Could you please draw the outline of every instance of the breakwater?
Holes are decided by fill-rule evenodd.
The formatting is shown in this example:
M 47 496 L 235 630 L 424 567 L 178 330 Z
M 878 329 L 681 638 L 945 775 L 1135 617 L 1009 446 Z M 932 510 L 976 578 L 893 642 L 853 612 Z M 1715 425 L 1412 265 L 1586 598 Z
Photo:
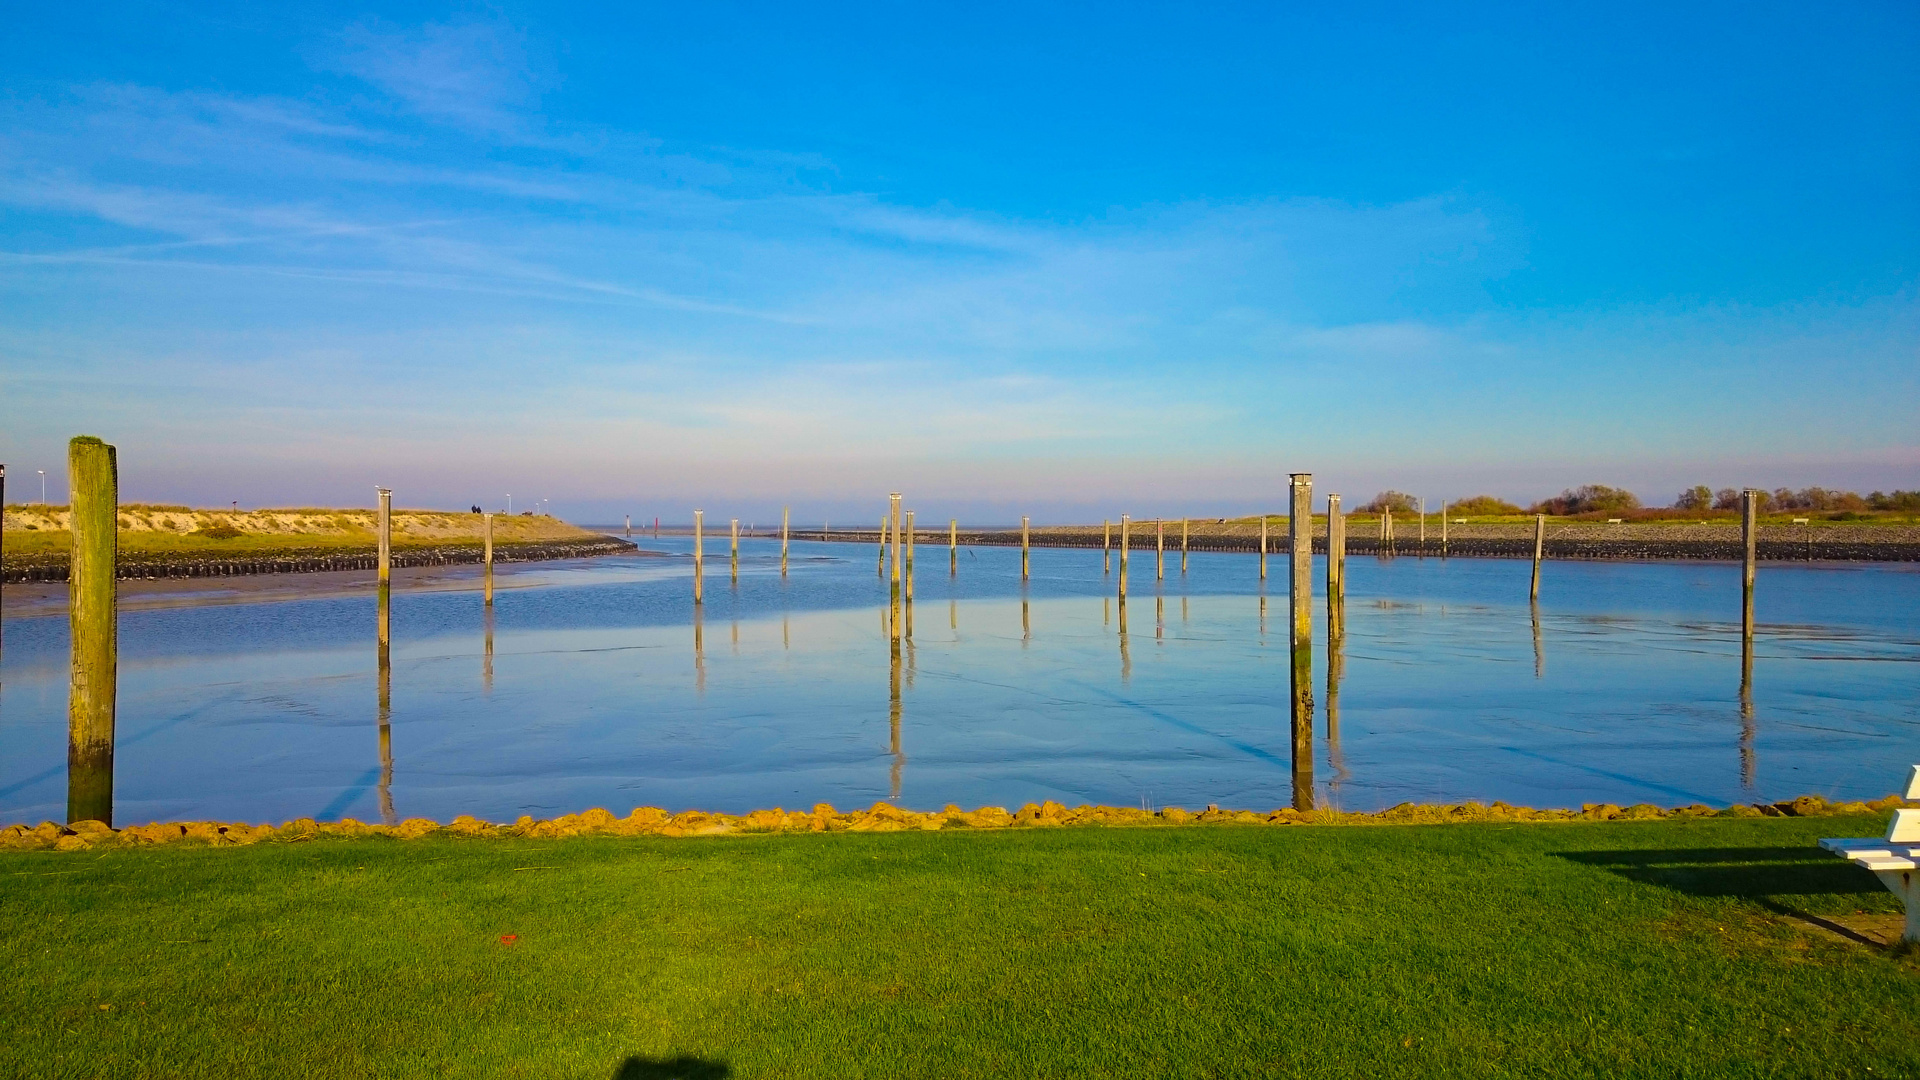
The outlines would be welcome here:
M 377 569 L 378 555 L 372 551 L 333 552 L 292 550 L 239 553 L 147 553 L 122 551 L 117 561 L 116 577 L 125 580 L 149 580 Z M 528 562 L 627 553 L 638 550 L 633 543 L 607 536 L 595 539 L 494 544 L 494 559 L 498 562 Z M 479 564 L 484 560 L 484 548 L 479 544 L 464 543 L 394 549 L 390 563 L 396 567 L 410 567 Z M 65 552 L 20 556 L 8 555 L 0 579 L 8 584 L 67 581 L 69 566 Z

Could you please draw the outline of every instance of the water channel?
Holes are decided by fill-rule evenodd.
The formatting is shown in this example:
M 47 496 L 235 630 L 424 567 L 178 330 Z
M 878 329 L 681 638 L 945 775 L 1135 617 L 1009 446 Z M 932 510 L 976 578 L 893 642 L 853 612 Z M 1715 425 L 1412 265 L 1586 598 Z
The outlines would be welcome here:
M 1253 554 L 1169 553 L 1165 580 L 1155 580 L 1153 552 L 1133 551 L 1125 626 L 1099 551 L 1036 549 L 1023 585 L 1017 548 L 962 548 L 953 574 L 945 545 L 918 548 L 911 632 L 895 655 L 875 545 L 797 543 L 783 579 L 776 540 L 744 539 L 737 578 L 709 540 L 703 609 L 691 605 L 689 540 L 644 539 L 651 554 L 510 567 L 488 615 L 473 567 L 439 572 L 432 587 L 392 595 L 390 667 L 381 669 L 371 575 L 317 595 L 259 598 L 207 589 L 127 606 L 121 615 L 115 822 L 480 816 L 492 820 L 644 805 L 729 811 L 893 802 L 913 809 L 1030 802 L 1269 809 L 1295 803 L 1284 561 L 1272 556 L 1264 591 Z M 1330 649 L 1324 595 L 1314 596 L 1314 711 L 1308 789 L 1317 805 L 1368 811 L 1406 801 L 1571 806 L 1592 802 L 1725 805 L 1813 794 L 1854 799 L 1886 795 L 1920 754 L 1920 568 L 1909 564 L 1762 565 L 1752 675 L 1742 680 L 1738 566 L 1706 563 L 1548 563 L 1538 611 L 1529 607 L 1524 560 L 1350 558 L 1343 635 Z M 0 822 L 62 818 L 66 799 L 67 620 L 29 610 L 5 620 L 0 683 Z

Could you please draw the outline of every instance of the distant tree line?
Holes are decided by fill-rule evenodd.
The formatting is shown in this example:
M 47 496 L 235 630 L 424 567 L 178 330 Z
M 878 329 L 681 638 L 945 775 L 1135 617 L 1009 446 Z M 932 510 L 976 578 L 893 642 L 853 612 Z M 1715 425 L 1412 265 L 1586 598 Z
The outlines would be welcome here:
M 1490 495 L 1480 495 L 1444 504 L 1449 514 L 1491 516 L 1530 513 L 1564 516 L 1603 514 L 1622 516 L 1644 509 L 1641 500 L 1630 490 L 1598 484 L 1590 484 L 1570 489 L 1525 508 Z M 1761 511 L 1920 511 L 1920 491 L 1873 492 L 1864 496 L 1856 492 L 1809 487 L 1797 491 L 1784 487 L 1760 494 Z M 1725 488 L 1716 491 L 1702 484 L 1681 492 L 1671 506 L 1674 510 L 1699 512 L 1739 510 L 1741 489 Z M 1378 514 L 1390 511 L 1396 514 L 1417 513 L 1420 504 L 1415 497 L 1392 489 L 1378 493 L 1372 500 L 1353 509 L 1362 514 Z

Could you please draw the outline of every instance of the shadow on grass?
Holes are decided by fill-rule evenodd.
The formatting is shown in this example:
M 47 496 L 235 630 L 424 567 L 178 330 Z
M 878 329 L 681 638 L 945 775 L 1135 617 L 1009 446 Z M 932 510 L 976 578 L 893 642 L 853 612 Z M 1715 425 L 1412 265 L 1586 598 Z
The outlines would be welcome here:
M 646 1057 L 635 1055 L 627 1058 L 613 1074 L 613 1080 L 724 1080 L 732 1074 L 725 1063 L 683 1055 L 669 1059 Z
M 1808 846 L 1786 847 L 1554 852 L 1557 857 L 1606 870 L 1633 882 L 1662 887 L 1695 896 L 1746 899 L 1774 913 L 1809 923 L 1851 940 L 1879 949 L 1884 945 L 1835 920 L 1781 901 L 1782 897 L 1839 897 L 1863 894 L 1878 897 L 1884 890 L 1873 874 L 1825 851 Z

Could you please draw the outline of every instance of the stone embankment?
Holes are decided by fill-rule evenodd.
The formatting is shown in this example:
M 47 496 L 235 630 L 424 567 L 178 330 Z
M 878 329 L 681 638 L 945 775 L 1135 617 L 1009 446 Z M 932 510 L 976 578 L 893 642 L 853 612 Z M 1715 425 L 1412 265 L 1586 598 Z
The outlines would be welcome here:
M 244 555 L 122 552 L 117 562 L 118 579 L 143 580 L 377 569 L 377 554 L 369 552 L 342 553 L 301 551 L 248 553 Z M 614 537 L 583 540 L 495 544 L 495 562 L 520 562 L 574 558 L 632 552 L 637 546 Z M 478 564 L 485 558 L 482 546 L 472 544 L 457 544 L 393 550 L 390 563 L 395 567 L 409 567 Z M 8 558 L 0 579 L 9 584 L 32 582 L 61 582 L 67 580 L 68 566 L 64 553 Z
M 1668 810 L 1652 805 L 1585 804 L 1581 809 L 1533 809 L 1505 804 L 1401 805 L 1375 813 L 1282 809 L 1264 813 L 1224 810 L 1214 806 L 1195 813 L 1174 806 L 1154 812 L 1134 807 L 1081 806 L 1072 809 L 1053 801 L 1022 806 L 1016 813 L 992 805 L 969 812 L 951 804 L 939 812 L 917 813 L 881 802 L 866 810 L 841 813 L 824 803 L 809 811 L 761 810 L 739 815 L 686 811 L 676 814 L 654 807 L 637 808 L 622 819 L 601 808 L 541 821 L 525 815 L 511 825 L 488 823 L 463 814 L 446 827 L 420 817 L 388 825 L 365 824 L 351 819 L 326 824 L 306 817 L 282 825 L 209 822 L 154 823 L 115 830 L 96 820 L 65 826 L 48 821 L 36 827 L 17 824 L 0 831 L 0 850 L 85 850 L 104 845 L 132 846 L 176 843 L 233 846 L 265 842 L 297 842 L 329 837 L 383 836 L 406 840 L 436 835 L 464 838 L 560 838 L 586 836 L 652 836 L 675 837 L 755 834 L 1115 826 L 1150 827 L 1217 824 L 1270 825 L 1382 825 L 1487 822 L 1643 821 L 1667 818 L 1854 815 L 1888 811 L 1908 805 L 1899 795 L 1868 802 L 1831 803 L 1819 796 L 1805 796 L 1786 802 L 1713 808 L 1700 803 Z
M 1543 553 L 1548 560 L 1661 560 L 1674 559 L 1740 561 L 1744 550 L 1738 524 L 1616 524 L 1585 522 L 1549 522 Z M 1760 526 L 1756 554 L 1763 561 L 1920 561 L 1920 526 L 1822 521 L 1806 525 L 1768 524 Z M 1424 541 L 1417 534 L 1417 521 L 1395 519 L 1395 539 L 1381 541 L 1376 519 L 1348 520 L 1347 551 L 1350 556 L 1434 556 L 1532 558 L 1533 526 L 1530 522 L 1451 525 L 1443 546 L 1437 521 L 1430 519 Z M 1191 523 L 1189 550 L 1251 552 L 1259 550 L 1258 523 L 1226 523 L 1211 519 Z M 1104 540 L 1098 525 L 1031 529 L 1029 542 L 1036 547 L 1101 548 Z M 1016 530 L 963 530 L 958 537 L 962 545 L 1018 546 L 1021 534 Z M 1135 556 L 1153 553 L 1155 540 L 1153 521 L 1133 522 L 1130 545 Z M 877 532 L 811 531 L 795 537 L 876 544 Z M 1285 551 L 1286 519 L 1270 520 L 1267 551 L 1276 557 Z M 916 530 L 916 544 L 929 548 L 928 558 L 949 542 L 946 531 Z M 1179 521 L 1167 522 L 1166 543 L 1169 553 L 1180 550 Z M 1313 551 L 1326 552 L 1326 524 L 1320 519 L 1314 526 Z M 1119 548 L 1116 522 L 1111 546 Z

